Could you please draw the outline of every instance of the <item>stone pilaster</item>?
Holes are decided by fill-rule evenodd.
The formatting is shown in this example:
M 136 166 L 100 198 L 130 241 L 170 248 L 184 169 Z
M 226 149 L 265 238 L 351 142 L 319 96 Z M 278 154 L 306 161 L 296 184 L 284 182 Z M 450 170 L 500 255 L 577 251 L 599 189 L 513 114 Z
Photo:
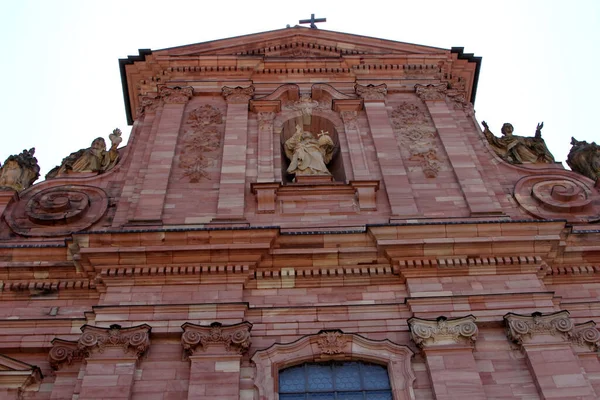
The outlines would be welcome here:
M 425 357 L 436 400 L 481 399 L 486 399 L 482 383 L 473 354 L 473 346 L 477 336 L 478 329 L 475 323 L 475 317 L 471 315 L 462 318 L 450 319 L 441 316 L 436 320 L 431 320 L 412 318 L 408 320 L 413 341 L 422 349 Z
M 248 351 L 250 344 L 250 332 L 252 325 L 247 322 L 226 326 L 216 322 L 207 327 L 188 323 L 182 325 L 183 332 L 181 340 L 185 355 L 191 361 L 188 395 L 188 399 L 203 400 L 215 399 L 232 400 L 240 398 L 240 382 L 241 360 L 242 354 Z
M 224 138 L 222 162 L 216 220 L 236 220 L 243 219 L 245 202 L 246 156 L 248 132 L 248 103 L 254 92 L 254 86 L 244 88 L 240 87 L 232 88 L 223 86 L 222 93 L 227 103 L 227 114 Z
M 258 123 L 258 143 L 257 166 L 257 182 L 273 182 L 275 178 L 274 171 L 274 137 L 273 124 L 276 113 L 280 111 L 280 101 L 251 101 L 251 110 L 257 113 Z
M 561 311 L 550 314 L 534 313 L 529 316 L 509 313 L 504 316 L 506 324 L 508 338 L 520 345 L 527 359 L 527 363 L 541 397 L 545 399 L 598 399 L 597 395 L 584 374 L 579 358 L 575 353 L 573 346 L 586 347 L 592 351 L 597 351 L 600 335 L 592 323 L 576 325 L 570 320 L 568 311 Z
M 365 86 L 357 84 L 355 88 L 358 95 L 363 99 L 365 108 L 381 171 L 393 217 L 413 217 L 418 215 L 418 210 L 408 177 L 406 168 L 401 157 L 396 156 L 401 152 L 389 118 L 385 104 L 385 97 L 388 91 L 385 84 L 375 86 L 371 85 Z
M 120 399 L 126 399 L 131 398 L 135 370 L 139 359 L 147 350 L 150 344 L 149 336 L 151 327 L 145 324 L 129 328 L 122 328 L 115 323 L 108 328 L 102 328 L 86 325 L 81 328 L 83 332 L 77 344 L 79 350 L 84 355 L 86 363 L 85 368 L 85 374 L 82 381 L 80 398 L 91 399 L 103 398 Z
M 457 118 L 457 111 L 446 102 L 447 91 L 447 83 L 434 85 L 415 85 L 416 93 L 426 104 L 440 138 L 447 154 L 470 211 L 471 215 L 500 215 L 502 211 L 498 200 L 486 190 L 481 190 L 487 186 L 483 176 L 478 168 L 479 164 L 468 138 L 469 133 Z M 465 114 L 461 111 L 460 116 L 466 121 Z M 469 118 L 468 122 L 469 126 L 474 126 Z
M 84 358 L 84 353 L 79 347 L 77 341 L 68 341 L 55 338 L 52 342 L 52 347 L 49 353 L 49 363 L 55 374 L 55 380 L 52 388 L 51 399 L 70 399 L 79 394 L 81 387 L 81 378 L 79 375 L 80 371 L 85 368 L 81 364 Z
M 157 131 L 153 136 L 153 142 L 148 147 L 142 161 L 147 167 L 144 175 L 138 200 L 132 220 L 132 223 L 160 224 L 164 207 L 169 179 L 171 173 L 176 146 L 183 115 L 186 104 L 193 95 L 193 87 L 174 87 L 160 86 L 159 91 L 159 99 L 154 99 L 152 105 L 148 105 L 148 112 L 154 112 L 153 105 L 159 101 L 163 103 L 159 121 L 156 127 Z
M 344 124 L 344 128 L 348 145 L 354 179 L 358 179 L 370 177 L 370 173 L 359 126 L 357 119 L 359 113 L 363 107 L 362 100 L 353 99 L 349 100 L 334 100 L 334 110 L 339 112 Z

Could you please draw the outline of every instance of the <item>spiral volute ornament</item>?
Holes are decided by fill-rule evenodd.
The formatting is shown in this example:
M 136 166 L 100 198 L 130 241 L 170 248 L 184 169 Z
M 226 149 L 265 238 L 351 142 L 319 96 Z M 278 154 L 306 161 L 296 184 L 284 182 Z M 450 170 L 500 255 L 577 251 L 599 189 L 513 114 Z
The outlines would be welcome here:
M 475 323 L 471 322 L 467 322 L 458 326 L 459 330 L 459 334 L 466 337 L 470 337 L 478 333 L 478 329 Z
M 73 356 L 73 350 L 65 347 L 59 346 L 55 346 L 50 350 L 49 355 L 51 362 L 55 364 L 59 364 L 63 362 L 71 363 L 70 362 Z
M 36 236 L 41 237 L 64 236 L 87 228 L 98 221 L 106 212 L 108 205 L 108 197 L 102 189 L 97 187 L 78 185 L 67 185 L 48 188 L 40 191 L 25 192 L 24 196 L 10 208 L 6 215 L 6 221 L 13 231 L 24 236 Z
M 416 324 L 412 326 L 412 331 L 414 335 L 424 340 L 427 339 L 431 338 L 433 330 L 429 327 L 423 325 L 417 324 Z
M 145 332 L 136 332 L 129 337 L 129 344 L 134 347 L 138 347 L 147 345 L 148 339 L 148 334 Z
M 517 334 L 521 335 L 525 335 L 529 333 L 529 326 L 525 321 L 519 320 L 518 319 L 510 322 L 510 325 L 513 331 Z
M 80 347 L 92 347 L 97 345 L 98 343 L 98 337 L 96 334 L 92 333 L 83 333 L 79 339 L 79 343 Z
M 567 317 L 568 318 L 562 318 L 556 319 L 552 321 L 552 324 L 556 330 L 562 333 L 566 333 L 571 331 L 573 328 L 573 324 L 571 320 Z

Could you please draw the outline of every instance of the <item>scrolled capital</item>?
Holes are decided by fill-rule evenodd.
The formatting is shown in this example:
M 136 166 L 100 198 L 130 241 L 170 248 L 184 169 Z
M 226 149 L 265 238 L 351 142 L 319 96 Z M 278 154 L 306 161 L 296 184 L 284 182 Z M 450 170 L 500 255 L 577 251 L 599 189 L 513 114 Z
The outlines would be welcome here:
M 167 104 L 184 104 L 188 102 L 193 96 L 193 89 L 191 86 L 187 86 L 183 87 L 177 86 L 170 87 L 170 86 L 163 85 L 159 86 L 158 90 L 160 98 Z
M 387 93 L 387 84 L 374 85 L 370 84 L 365 86 L 359 84 L 355 84 L 355 90 L 356 94 L 364 100 L 367 101 L 383 101 Z
M 186 323 L 182 325 L 183 333 L 181 338 L 181 342 L 186 357 L 192 356 L 197 350 L 207 351 L 210 348 L 220 348 L 229 353 L 233 353 L 242 354 L 248 351 L 251 343 L 250 336 L 250 331 L 253 325 L 248 322 L 243 322 L 238 324 L 225 326 L 218 322 L 214 322 L 208 326 L 203 326 L 190 323 Z
M 86 325 L 81 328 L 83 332 L 77 344 L 80 351 L 87 357 L 97 352 L 102 353 L 108 348 L 121 348 L 124 354 L 132 354 L 138 357 L 144 354 L 150 345 L 150 341 L 149 336 L 151 329 L 150 325 L 144 324 L 128 328 L 122 328 L 117 324 L 113 324 L 108 328 L 104 328 Z
M 555 313 L 547 314 L 536 312 L 530 315 L 524 315 L 509 313 L 503 317 L 506 323 L 507 335 L 509 339 L 519 344 L 529 343 L 535 340 L 537 336 L 546 335 L 556 336 L 560 340 L 567 340 L 572 334 L 574 325 L 569 316 L 568 311 L 560 311 Z
M 474 316 L 470 315 L 465 317 L 452 319 L 448 319 L 442 316 L 434 320 L 422 319 L 413 317 L 408 320 L 412 339 L 419 347 L 424 348 L 435 346 L 454 344 L 471 344 L 477 339 L 478 329 L 475 323 L 476 319 Z
M 418 84 L 415 85 L 415 90 L 418 97 L 425 101 L 444 101 L 446 97 L 447 91 L 447 83 L 441 84 L 430 84 L 426 85 Z
M 248 103 L 254 94 L 254 86 L 250 86 L 246 87 L 240 87 L 240 86 L 233 88 L 225 86 L 222 89 L 222 94 L 225 98 L 226 102 L 232 104 L 241 104 Z

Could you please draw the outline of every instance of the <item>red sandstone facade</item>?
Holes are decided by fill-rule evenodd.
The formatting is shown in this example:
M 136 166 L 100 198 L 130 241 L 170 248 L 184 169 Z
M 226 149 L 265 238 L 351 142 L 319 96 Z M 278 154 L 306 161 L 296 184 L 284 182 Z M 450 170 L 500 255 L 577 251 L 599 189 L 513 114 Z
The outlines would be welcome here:
M 599 333 L 594 322 L 600 315 L 600 194 L 593 181 L 554 164 L 510 165 L 499 158 L 487 143 L 472 112 L 480 60 L 457 49 L 447 50 L 312 29 L 294 28 L 149 52 L 121 61 L 126 107 L 133 129 L 116 167 L 102 174 L 74 173 L 41 182 L 23 191 L 0 190 L 0 397 L 34 399 L 278 399 L 278 374 L 285 368 L 303 363 L 351 360 L 386 366 L 393 399 L 600 399 Z M 336 147 L 329 169 L 334 179 L 307 175 L 292 182 L 283 145 L 298 125 L 311 132 L 328 131 Z

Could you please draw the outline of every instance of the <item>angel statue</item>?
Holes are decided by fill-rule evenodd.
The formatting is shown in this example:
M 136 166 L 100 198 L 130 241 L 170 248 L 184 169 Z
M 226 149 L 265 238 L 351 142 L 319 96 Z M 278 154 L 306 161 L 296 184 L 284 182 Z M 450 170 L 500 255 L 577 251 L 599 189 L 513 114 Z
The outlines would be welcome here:
M 304 131 L 300 125 L 296 125 L 296 132 L 285 142 L 284 146 L 286 155 L 291 161 L 287 170 L 288 174 L 299 175 L 331 175 L 326 166 L 331 160 L 333 155 L 334 144 L 328 132 L 321 131 L 316 139 L 311 132 Z
M 537 125 L 536 131 L 534 137 L 526 137 L 513 135 L 514 127 L 509 123 L 505 123 L 502 127 L 501 131 L 503 135 L 502 137 L 497 137 L 490 131 L 486 122 L 482 120 L 482 124 L 485 128 L 483 132 L 486 138 L 496 154 L 511 164 L 536 163 L 555 163 L 554 158 L 548 149 L 541 135 L 541 131 L 543 127 L 543 122 Z

